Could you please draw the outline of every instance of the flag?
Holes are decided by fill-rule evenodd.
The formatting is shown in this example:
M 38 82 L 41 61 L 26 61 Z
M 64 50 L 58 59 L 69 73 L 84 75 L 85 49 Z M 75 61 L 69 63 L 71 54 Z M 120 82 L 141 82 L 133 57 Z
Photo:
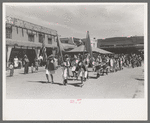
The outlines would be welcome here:
M 89 33 L 89 31 L 87 31 L 86 41 L 85 43 L 86 51 L 91 54 L 90 55 L 92 58 L 92 50 L 90 38 Z
M 45 42 L 43 40 L 42 47 L 41 52 L 42 50 L 41 54 L 42 52 L 43 62 L 46 63 L 47 57 L 46 51 Z
M 58 57 L 60 57 L 63 63 L 63 58 L 62 51 L 64 51 L 63 45 L 62 45 L 58 36 L 57 34 L 57 51 Z

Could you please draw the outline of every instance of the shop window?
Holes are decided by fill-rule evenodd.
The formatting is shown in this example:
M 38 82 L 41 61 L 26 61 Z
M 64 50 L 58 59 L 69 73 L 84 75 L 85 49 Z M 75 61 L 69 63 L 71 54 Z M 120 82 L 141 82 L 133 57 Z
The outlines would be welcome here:
M 12 27 L 6 27 L 6 38 L 12 39 Z
M 43 34 L 39 34 L 39 42 L 42 43 L 44 42 L 44 35 Z
M 34 42 L 34 34 L 28 34 L 28 40 L 32 42 Z
M 48 38 L 48 44 L 52 44 L 52 38 Z

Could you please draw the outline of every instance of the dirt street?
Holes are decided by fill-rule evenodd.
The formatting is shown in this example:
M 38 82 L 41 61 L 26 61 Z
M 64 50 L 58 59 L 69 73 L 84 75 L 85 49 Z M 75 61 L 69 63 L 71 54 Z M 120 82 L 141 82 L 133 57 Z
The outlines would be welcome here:
M 7 71 L 6 74 L 6 98 L 11 99 L 66 99 L 70 98 L 85 99 L 98 99 L 105 98 L 109 99 L 116 98 L 130 98 L 128 99 L 135 98 L 144 98 L 144 74 L 143 67 L 129 68 L 125 68 L 121 71 L 116 72 L 114 73 L 110 73 L 107 75 L 102 76 L 97 79 L 96 78 L 96 73 L 92 72 L 89 72 L 90 79 L 85 82 L 84 81 L 84 86 L 82 88 L 77 86 L 77 83 L 80 83 L 80 80 L 78 81 L 69 80 L 67 86 L 62 85 L 63 82 L 62 77 L 62 71 L 60 67 L 56 72 L 54 76 L 54 80 L 55 84 L 46 84 L 47 79 L 46 81 L 45 71 L 44 67 L 41 67 L 38 73 L 33 73 L 29 72 L 29 74 L 23 74 L 23 69 L 17 70 L 15 70 L 15 73 L 13 77 L 9 77 L 9 73 Z

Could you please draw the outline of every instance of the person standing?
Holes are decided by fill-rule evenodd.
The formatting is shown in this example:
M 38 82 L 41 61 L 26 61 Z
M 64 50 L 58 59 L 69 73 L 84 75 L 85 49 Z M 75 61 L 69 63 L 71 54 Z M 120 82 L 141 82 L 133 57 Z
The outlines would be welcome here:
M 52 82 L 51 83 L 54 84 L 53 78 L 53 74 L 55 74 L 55 70 L 54 61 L 54 57 L 53 56 L 49 56 L 47 59 L 45 68 L 46 70 L 46 77 L 48 81 L 48 83 L 50 83 L 49 79 L 49 74 L 51 76 L 51 80 Z
M 96 69 L 95 70 L 96 62 L 96 61 L 94 57 L 93 56 L 92 63 L 92 68 L 94 73 Z
M 43 57 L 44 56 L 40 55 L 40 66 L 43 66 Z
M 24 69 L 24 73 L 27 74 L 28 74 L 29 64 L 29 60 L 26 54 L 24 57 L 24 62 L 25 64 Z
M 77 75 L 75 75 L 76 65 L 76 59 L 74 59 L 71 64 L 72 68 L 71 71 L 72 69 L 72 74 L 73 76 L 72 75 L 73 80 L 76 78 L 73 78 Z
M 70 77 L 69 69 L 70 67 L 70 59 L 68 55 L 65 57 L 67 57 L 66 60 L 67 72 L 69 79 Z
M 35 72 L 39 71 L 38 70 L 38 64 L 39 66 L 38 62 L 38 58 L 35 58 L 34 63 L 35 61 Z
M 114 64 L 113 57 L 111 57 L 110 62 L 110 68 L 111 72 L 114 72 Z
M 22 66 L 22 60 L 23 59 L 19 58 L 18 63 L 20 64 L 18 65 L 21 70 Z
M 84 73 L 85 77 L 84 75 L 84 81 L 86 81 L 87 80 L 89 76 L 87 75 L 89 75 L 88 72 L 88 67 L 89 65 L 87 61 L 87 58 L 86 58 L 83 63 L 84 63 L 85 69 L 85 75 Z
M 19 63 L 19 61 L 17 57 L 18 56 L 15 56 L 14 61 L 14 68 L 17 68 Z
M 66 85 L 67 84 L 68 76 L 68 69 L 67 60 L 68 58 L 67 55 L 63 64 L 63 77 L 64 81 L 63 79 L 63 84 Z
M 123 57 L 119 56 L 119 66 L 120 70 L 124 69 L 122 67 L 122 58 Z
M 84 64 L 81 60 L 79 63 L 79 68 L 81 81 L 81 86 L 85 85 L 83 83 L 83 81 L 87 81 L 85 80 L 86 78 L 85 79 L 86 76 L 85 75 L 86 69 Z M 86 74 L 87 76 L 87 73 Z
M 9 67 L 10 71 L 10 76 L 13 76 L 14 72 L 14 67 L 13 63 L 10 63 Z
M 54 60 L 55 68 L 58 68 L 58 60 L 56 56 L 55 55 Z
M 80 60 L 79 55 L 76 57 L 75 66 L 76 64 L 75 75 L 76 80 L 78 80 L 79 72 L 79 68 L 78 64 Z

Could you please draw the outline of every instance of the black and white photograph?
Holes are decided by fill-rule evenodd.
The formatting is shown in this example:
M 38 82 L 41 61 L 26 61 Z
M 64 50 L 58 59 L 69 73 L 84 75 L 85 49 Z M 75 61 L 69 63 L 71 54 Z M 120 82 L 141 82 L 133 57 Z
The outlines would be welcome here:
M 71 105 L 83 110 L 83 103 L 91 110 L 90 106 L 95 105 L 88 102 L 85 100 L 100 100 L 98 104 L 101 108 L 104 107 L 106 100 L 106 108 L 119 108 L 118 102 L 130 101 L 124 105 L 128 107 L 122 107 L 118 109 L 120 116 L 115 116 L 114 119 L 146 119 L 147 95 L 147 13 L 147 3 L 112 3 L 3 3 L 3 73 L 3 92 L 4 114 L 3 118 L 7 120 L 12 119 L 39 119 L 45 120 L 57 119 L 56 115 L 50 119 L 46 111 L 44 118 L 40 118 L 40 113 L 32 118 L 29 114 L 33 114 L 34 111 L 37 113 L 37 109 L 25 115 L 13 115 L 11 109 L 16 109 L 12 102 L 18 100 L 19 105 L 22 105 L 22 111 L 26 110 L 23 106 L 28 104 L 29 102 L 21 102 L 24 100 L 46 101 L 43 105 L 49 100 L 49 102 L 56 100 L 58 105 L 62 105 L 57 107 L 63 107 L 63 102 L 61 104 L 61 100 L 67 101 L 68 111 Z M 70 119 L 79 120 L 98 120 L 111 120 L 115 113 L 111 116 L 105 116 L 104 111 L 101 116 L 95 112 L 95 115 L 85 116 L 81 117 L 77 116 L 66 117 L 68 116 L 58 118 L 58 120 Z M 138 108 L 143 108 L 139 114 L 135 111 L 132 116 L 124 115 L 126 114 L 120 115 L 122 108 L 124 108 L 130 115 L 130 104 L 127 104 L 132 101 L 142 103 L 137 106 L 137 109 L 133 106 L 135 110 L 139 111 Z M 42 104 L 38 102 L 33 104 L 30 108 L 35 108 L 34 104 L 39 108 Z M 49 107 L 49 104 L 44 106 L 45 109 Z M 95 108 L 90 114 L 97 110 Z M 108 103 L 108 99 L 111 104 L 110 106 Z

